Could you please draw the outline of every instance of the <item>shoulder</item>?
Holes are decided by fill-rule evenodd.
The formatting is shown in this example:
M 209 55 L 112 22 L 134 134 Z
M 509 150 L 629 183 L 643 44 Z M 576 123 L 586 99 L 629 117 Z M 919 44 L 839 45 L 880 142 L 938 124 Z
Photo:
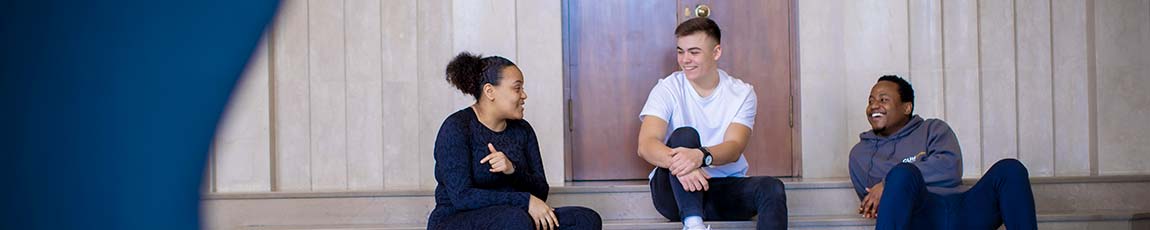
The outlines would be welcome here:
M 742 96 L 755 96 L 754 89 L 752 85 L 743 81 L 737 77 L 729 75 L 724 70 L 719 70 L 720 76 L 724 82 L 728 85 L 728 90 L 732 93 Z
M 527 131 L 531 133 L 534 133 L 533 127 L 531 125 L 526 119 L 521 119 L 517 120 L 508 120 L 508 122 L 509 126 L 515 129 L 519 129 Z
M 469 106 L 453 113 L 446 118 L 442 124 L 440 128 L 440 133 L 447 132 L 462 132 L 464 128 L 467 128 L 471 121 L 475 119 L 474 113 Z
M 659 79 L 655 86 L 655 90 L 663 90 L 674 91 L 674 90 L 682 87 L 686 81 L 685 76 L 681 71 L 676 71 L 663 78 Z
M 865 148 L 867 140 L 860 140 L 859 142 L 854 145 L 853 146 L 850 150 L 849 155 L 850 158 L 854 158 L 858 157 L 857 155 L 863 151 L 866 147 Z
M 532 139 L 536 138 L 535 132 L 532 125 L 528 121 L 524 119 L 520 119 L 518 120 L 508 120 L 508 128 L 515 130 L 514 134 L 519 137 L 524 137 Z
M 868 130 L 859 134 L 859 140 L 850 150 L 850 157 L 854 158 L 858 155 L 866 150 L 869 145 L 872 149 L 875 140 L 876 142 L 876 137 L 872 130 Z
M 468 152 L 470 140 L 473 136 L 470 124 L 475 118 L 474 114 L 469 108 L 465 108 L 448 116 L 440 127 L 435 140 L 435 154 L 436 158 L 458 156 L 459 153 L 464 153 Z
M 940 119 L 934 118 L 930 118 L 932 119 L 928 119 L 924 120 L 923 125 L 925 126 L 933 132 L 936 131 L 943 131 L 950 132 L 951 128 L 948 123 Z
M 669 102 L 677 100 L 683 96 L 682 92 L 683 92 L 686 79 L 685 78 L 681 71 L 676 71 L 665 77 L 658 80 L 656 84 L 649 93 L 648 99 L 660 99 L 658 101 Z

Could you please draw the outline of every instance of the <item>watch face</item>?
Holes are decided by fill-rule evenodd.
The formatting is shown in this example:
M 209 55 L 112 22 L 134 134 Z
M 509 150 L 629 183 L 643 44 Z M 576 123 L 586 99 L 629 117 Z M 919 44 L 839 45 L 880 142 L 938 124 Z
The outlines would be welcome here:
M 712 156 L 706 156 L 704 160 L 706 165 L 711 165 L 712 161 Z

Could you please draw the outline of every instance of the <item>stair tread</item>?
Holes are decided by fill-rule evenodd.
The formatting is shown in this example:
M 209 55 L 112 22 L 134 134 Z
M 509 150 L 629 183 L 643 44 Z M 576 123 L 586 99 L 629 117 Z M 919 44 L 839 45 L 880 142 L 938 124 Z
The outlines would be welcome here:
M 1038 217 L 1038 222 L 1095 221 L 1129 221 L 1150 219 L 1150 210 L 1138 211 L 1101 210 L 1097 211 L 1062 212 L 1040 213 Z M 283 230 L 306 229 L 334 229 L 379 230 L 423 229 L 426 225 L 420 224 L 346 224 L 342 225 L 294 225 L 288 226 L 266 225 L 250 225 L 248 229 L 254 230 Z M 838 226 L 873 226 L 875 221 L 856 216 L 828 215 L 824 216 L 789 216 L 789 227 Z M 675 229 L 681 226 L 679 222 L 662 219 L 624 219 L 622 220 L 612 220 L 604 221 L 604 227 L 609 228 L 627 227 L 629 229 Z M 754 219 L 745 221 L 708 221 L 707 224 L 714 228 L 720 229 L 737 228 L 754 228 Z
M 1150 219 L 1150 210 L 1136 211 L 1106 210 L 1099 210 L 1096 211 L 1058 212 L 1040 213 L 1036 216 L 1039 222 L 1067 221 L 1097 221 L 1120 220 L 1145 220 Z M 853 215 L 822 215 L 820 216 L 792 216 L 788 217 L 790 225 L 810 223 L 835 223 L 856 225 L 857 224 L 873 225 L 875 221 Z M 612 220 L 604 221 L 605 224 L 679 224 L 666 219 L 627 219 L 623 220 Z M 708 221 L 708 223 L 723 224 L 748 223 L 753 223 L 754 219 L 745 221 Z
M 386 191 L 323 191 L 301 192 L 264 192 L 242 193 L 207 193 L 202 198 L 206 200 L 258 199 L 311 198 L 378 197 L 429 197 L 434 195 L 434 188 L 408 188 L 404 189 L 394 189 Z M 645 193 L 650 191 L 645 181 L 612 181 L 610 182 L 576 182 L 565 184 L 568 186 L 552 187 L 551 194 L 621 193 Z M 1058 177 L 1031 177 L 1031 184 L 1099 183 L 1117 183 L 1150 182 L 1150 175 L 1115 175 L 1111 176 L 1080 176 Z M 832 189 L 852 189 L 849 179 L 845 178 L 817 178 L 813 179 L 797 178 L 781 178 L 787 190 Z M 970 185 L 976 182 L 978 178 L 964 178 L 963 184 Z
M 210 225 L 209 229 L 345 229 L 380 230 L 423 229 L 427 214 L 435 207 L 432 189 L 421 188 L 395 191 L 283 192 L 208 194 L 202 198 Z M 1097 229 L 1129 228 L 1122 224 L 1150 224 L 1150 200 L 1143 199 L 1144 193 L 1150 189 L 1150 175 L 1142 176 L 1119 176 L 1032 178 L 1040 223 L 1058 229 L 1081 229 L 1082 224 L 1105 226 Z M 677 229 L 678 223 L 665 220 L 653 207 L 648 186 L 642 181 L 619 182 L 586 182 L 570 183 L 565 187 L 553 187 L 547 203 L 557 206 L 583 206 L 599 211 L 609 229 Z M 807 229 L 850 229 L 855 230 L 873 228 L 873 221 L 854 216 L 858 200 L 847 179 L 807 179 L 783 178 L 786 184 L 790 226 Z M 753 229 L 754 222 L 748 221 L 714 222 L 717 229 Z M 294 227 L 300 225 L 318 225 L 309 227 Z

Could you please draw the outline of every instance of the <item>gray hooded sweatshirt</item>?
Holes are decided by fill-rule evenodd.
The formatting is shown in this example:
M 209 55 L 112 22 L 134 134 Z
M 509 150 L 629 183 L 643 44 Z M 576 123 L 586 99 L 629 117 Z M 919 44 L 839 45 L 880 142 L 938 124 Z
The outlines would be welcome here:
M 886 137 L 879 136 L 872 130 L 860 134 L 860 142 L 854 146 L 850 152 L 849 170 L 853 186 L 860 200 L 867 194 L 866 189 L 871 187 L 883 181 L 889 171 L 900 162 L 912 163 L 920 169 L 928 191 L 938 194 L 952 194 L 961 192 L 965 189 L 960 188 L 963 167 L 960 147 L 957 138 L 949 126 L 944 121 L 936 119 L 924 120 L 915 114 L 902 129 L 893 135 Z

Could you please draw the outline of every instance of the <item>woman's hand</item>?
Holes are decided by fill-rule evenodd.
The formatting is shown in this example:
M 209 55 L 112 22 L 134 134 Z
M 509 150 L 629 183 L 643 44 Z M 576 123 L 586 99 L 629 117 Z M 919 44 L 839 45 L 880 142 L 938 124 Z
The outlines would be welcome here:
M 529 204 L 529 208 L 528 212 L 534 221 L 537 230 L 547 230 L 558 229 L 559 225 L 553 209 L 543 201 L 531 194 Z
M 509 161 L 504 153 L 496 150 L 492 143 L 488 143 L 490 154 L 483 158 L 480 162 L 481 164 L 486 163 L 490 163 L 491 167 L 489 171 L 493 173 L 497 172 L 501 172 L 506 175 L 514 174 L 515 170 L 514 165 Z

